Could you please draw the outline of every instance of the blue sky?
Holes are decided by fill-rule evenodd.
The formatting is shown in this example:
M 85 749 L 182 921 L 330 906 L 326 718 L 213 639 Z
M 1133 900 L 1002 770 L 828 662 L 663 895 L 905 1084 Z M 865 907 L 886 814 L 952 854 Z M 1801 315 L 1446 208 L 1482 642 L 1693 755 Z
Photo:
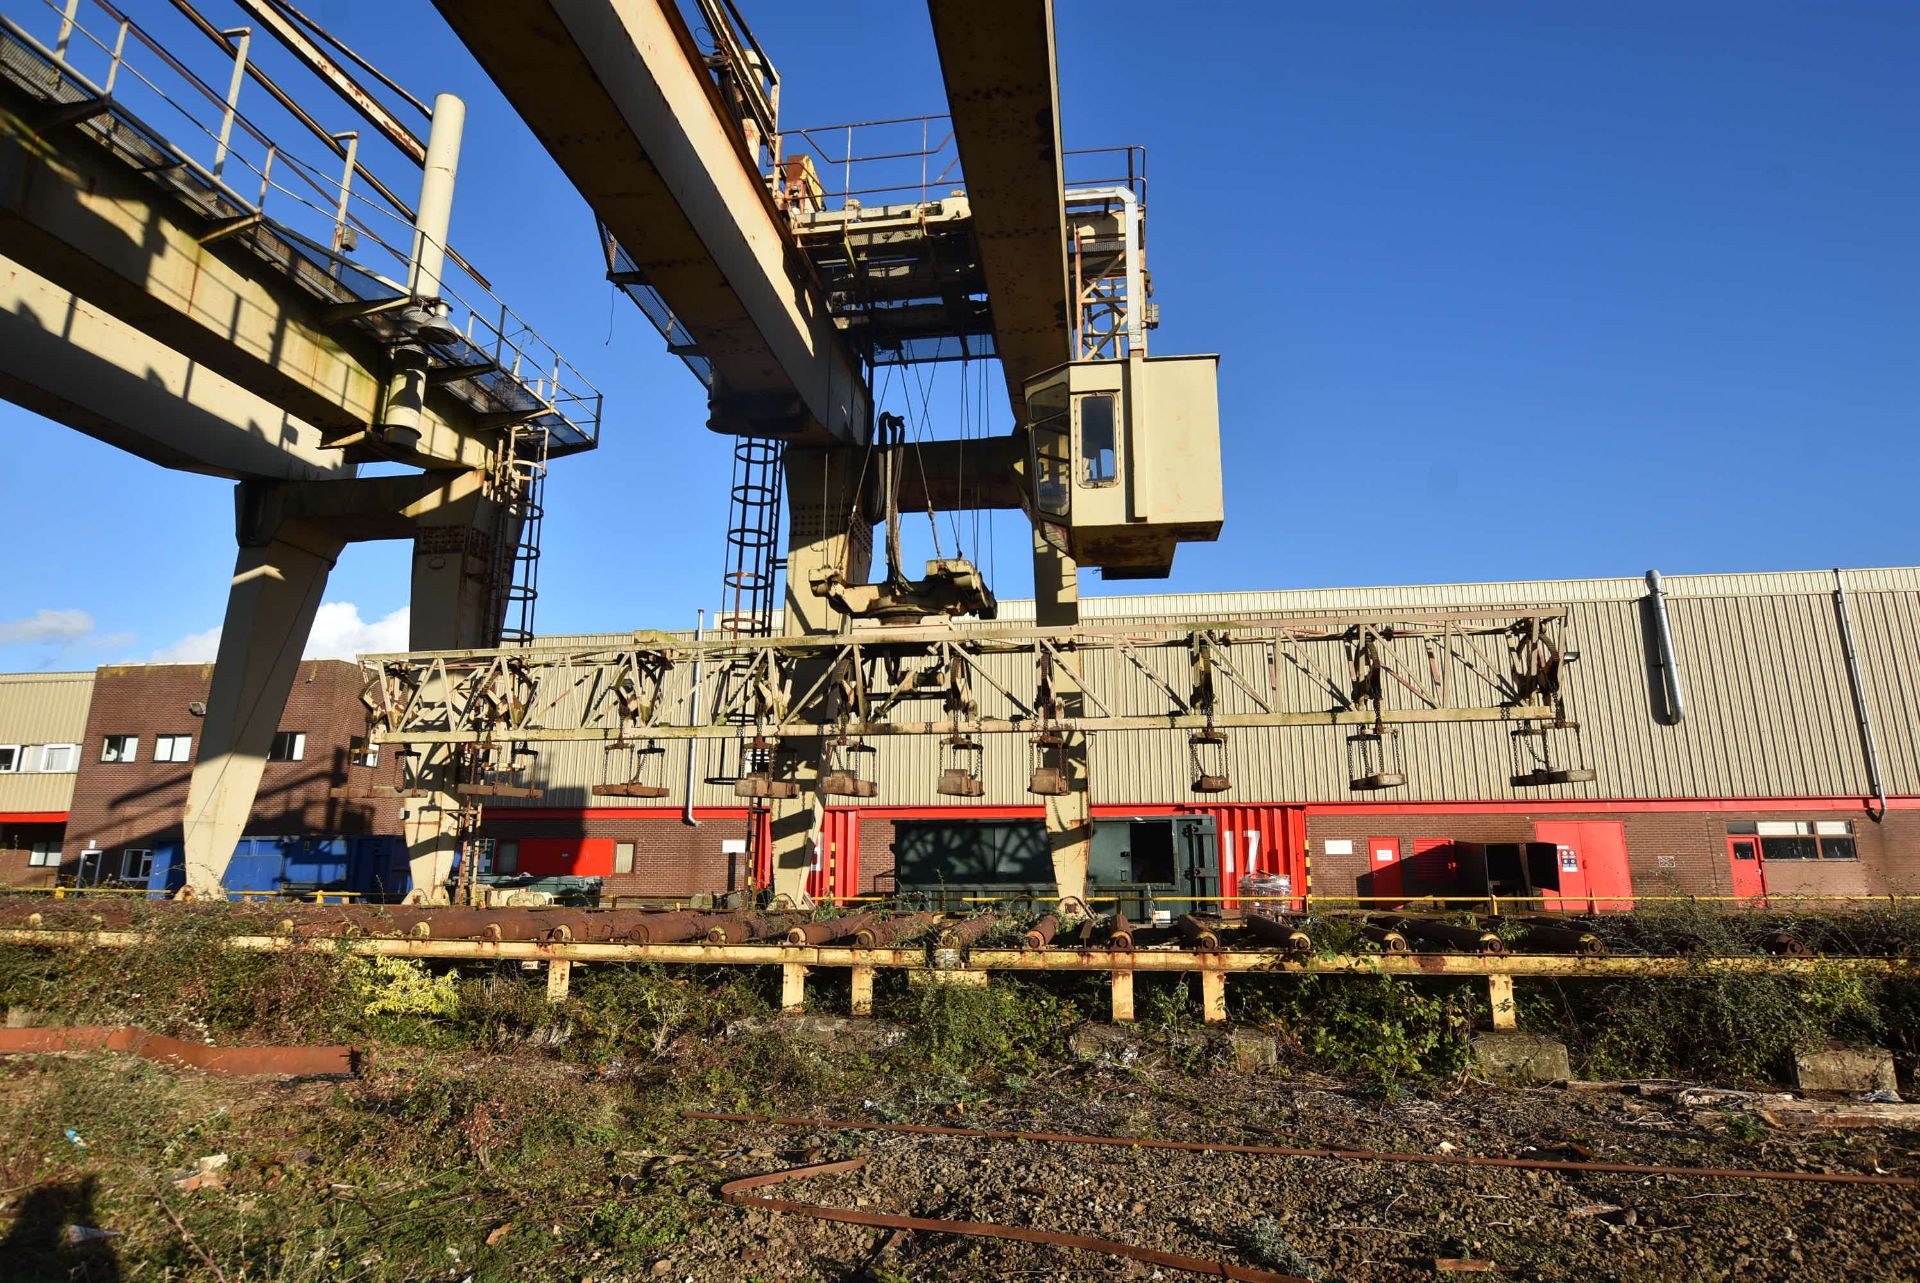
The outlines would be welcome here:
M 1909 563 L 1913 558 L 1920 244 L 1920 6 L 1909 3 L 1279 4 L 1059 3 L 1057 21 L 1067 145 L 1146 144 L 1151 159 L 1150 260 L 1163 319 L 1155 351 L 1220 351 L 1228 522 L 1219 544 L 1182 546 L 1168 591 Z M 424 0 L 307 0 L 309 10 L 424 98 L 446 89 L 470 103 L 452 237 L 508 301 L 606 392 L 604 448 L 557 466 L 551 482 L 539 623 L 548 632 L 682 625 L 714 598 L 720 567 L 727 447 L 705 430 L 701 389 L 603 278 L 587 209 Z M 15 534 L 0 570 L 0 668 L 32 668 L 206 652 L 231 568 L 231 486 L 158 469 L 8 406 L 0 406 L 0 497 Z M 801 125 L 944 110 L 925 10 L 912 3 L 744 4 L 782 74 L 784 123 Z M 349 548 L 331 581 L 326 647 L 389 643 L 407 599 L 406 548 L 376 544 Z M 1030 591 L 1020 520 L 1005 513 L 960 532 L 1008 598 Z M 281 60 L 273 68 L 335 129 L 357 122 Z M 950 376 L 932 394 L 936 431 L 958 433 L 958 384 Z M 144 0 L 129 10 L 157 31 L 177 30 L 170 5 Z M 374 159 L 403 191 L 418 182 L 393 156 Z M 216 21 L 241 21 L 223 0 L 205 0 Z

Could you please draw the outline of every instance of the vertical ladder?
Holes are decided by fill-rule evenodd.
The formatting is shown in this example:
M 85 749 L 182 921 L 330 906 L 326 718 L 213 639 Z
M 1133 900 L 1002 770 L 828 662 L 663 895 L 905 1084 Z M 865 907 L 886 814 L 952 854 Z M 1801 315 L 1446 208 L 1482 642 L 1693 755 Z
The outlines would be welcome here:
M 718 632 L 727 639 L 771 636 L 778 580 L 785 563 L 777 554 L 783 493 L 784 463 L 782 443 L 774 440 L 742 437 L 735 440 L 721 606 L 716 619 Z M 744 738 L 751 715 L 743 711 L 746 702 L 729 698 L 735 683 L 746 680 L 745 666 L 737 661 L 720 675 L 721 706 L 738 710 L 731 715 L 740 730 L 734 776 L 771 768 L 772 762 L 753 760 Z M 761 849 L 766 802 L 753 798 L 748 804 L 745 881 L 752 885 L 768 853 Z M 725 741 L 718 741 L 721 760 L 709 779 L 727 777 Z
M 495 482 L 495 494 L 506 505 L 497 532 L 492 579 L 494 603 L 490 618 L 496 621 L 500 646 L 528 646 L 533 641 L 541 535 L 544 512 L 544 485 L 548 467 L 549 433 L 543 428 L 529 423 L 512 427 Z

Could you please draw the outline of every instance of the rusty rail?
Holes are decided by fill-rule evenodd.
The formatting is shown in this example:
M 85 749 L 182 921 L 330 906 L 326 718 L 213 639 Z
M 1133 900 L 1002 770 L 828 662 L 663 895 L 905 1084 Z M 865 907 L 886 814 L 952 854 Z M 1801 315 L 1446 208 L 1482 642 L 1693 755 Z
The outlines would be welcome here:
M 355 1071 L 353 1049 L 338 1045 L 302 1046 L 213 1046 L 183 1041 L 130 1026 L 61 1026 L 0 1029 L 0 1054 L 43 1054 L 103 1050 L 138 1055 L 164 1065 L 189 1067 L 220 1076 L 352 1076 Z
M 748 1191 L 811 1177 L 848 1174 L 866 1166 L 865 1157 L 819 1163 L 728 1181 L 721 1186 L 721 1198 L 727 1204 L 862 1226 L 1000 1239 L 1082 1250 L 1123 1257 L 1182 1271 L 1252 1283 L 1312 1283 L 1301 1276 L 1277 1273 L 1220 1260 L 1191 1257 L 1109 1240 L 985 1222 L 945 1220 L 876 1212 L 753 1195 Z
M 1573 1171 L 1616 1174 L 1904 1187 L 1920 1187 L 1920 1178 L 1855 1172 L 1814 1172 L 1791 1170 L 1668 1166 L 1576 1160 L 1527 1159 L 1482 1155 L 1289 1147 L 1218 1141 L 1186 1141 L 1011 1130 L 685 1110 L 681 1117 L 697 1121 L 724 1122 L 836 1131 L 882 1131 L 904 1134 L 1057 1144 L 1162 1149 L 1195 1153 L 1224 1153 L 1349 1161 L 1513 1168 L 1527 1170 Z

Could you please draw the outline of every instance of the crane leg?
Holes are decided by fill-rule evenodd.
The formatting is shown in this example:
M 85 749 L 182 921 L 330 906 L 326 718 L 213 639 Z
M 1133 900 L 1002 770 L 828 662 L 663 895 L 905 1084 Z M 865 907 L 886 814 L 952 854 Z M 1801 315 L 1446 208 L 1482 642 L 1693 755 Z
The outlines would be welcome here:
M 335 535 L 303 525 L 283 527 L 276 536 L 261 545 L 240 547 L 227 605 L 198 751 L 190 781 L 184 824 L 185 883 L 197 896 L 221 898 L 228 863 L 245 829 L 263 772 L 330 571 L 345 542 Z

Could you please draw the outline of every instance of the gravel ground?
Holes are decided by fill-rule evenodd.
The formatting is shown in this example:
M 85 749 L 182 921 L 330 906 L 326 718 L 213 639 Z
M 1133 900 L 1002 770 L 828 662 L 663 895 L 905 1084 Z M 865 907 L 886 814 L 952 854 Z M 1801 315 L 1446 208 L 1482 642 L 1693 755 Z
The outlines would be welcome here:
M 1402 1280 L 1438 1278 L 1436 1261 L 1491 1261 L 1505 1278 L 1614 1280 L 1920 1280 L 1920 1191 L 1903 1188 L 1556 1172 L 1135 1150 L 705 1123 L 676 1136 L 717 1181 L 828 1158 L 865 1156 L 866 1169 L 765 1191 L 778 1197 L 929 1217 L 978 1220 L 1105 1237 L 1179 1253 L 1256 1264 L 1241 1243 L 1257 1219 L 1297 1252 L 1293 1272 L 1331 1280 Z M 1773 1130 L 1719 1111 L 1684 1111 L 1658 1099 L 1622 1093 L 1471 1087 L 1387 1097 L 1332 1085 L 1078 1069 L 1019 1095 L 1017 1107 L 970 1101 L 963 1110 L 867 1100 L 820 1105 L 820 1115 L 1163 1138 L 1402 1150 L 1645 1163 L 1920 1174 L 1920 1132 Z M 763 1211 L 719 1207 L 704 1232 L 652 1266 L 655 1276 L 688 1280 L 925 1279 L 1108 1280 L 1197 1276 L 1084 1252 L 922 1233 L 908 1236 Z

